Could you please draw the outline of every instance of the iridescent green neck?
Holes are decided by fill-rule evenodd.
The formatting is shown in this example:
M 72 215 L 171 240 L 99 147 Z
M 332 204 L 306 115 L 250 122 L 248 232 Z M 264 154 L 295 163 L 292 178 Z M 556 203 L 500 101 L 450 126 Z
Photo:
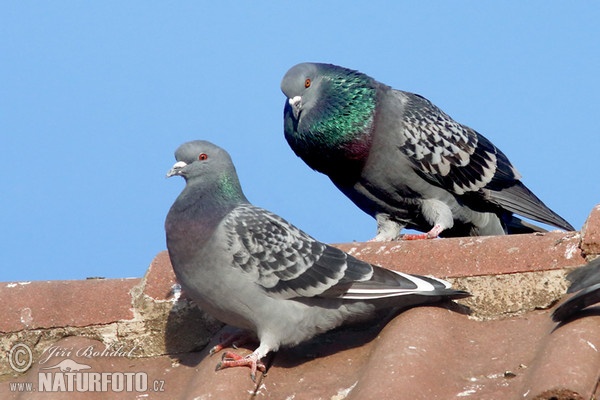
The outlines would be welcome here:
M 223 199 L 233 201 L 246 201 L 245 197 L 242 190 L 237 176 L 233 176 L 229 173 L 224 173 L 219 177 L 218 184 L 218 193 Z
M 323 83 L 322 92 L 318 101 L 311 113 L 314 117 L 307 121 L 307 126 L 312 135 L 326 147 L 346 148 L 350 144 L 370 133 L 373 123 L 376 104 L 376 91 L 375 82 L 369 77 L 361 73 L 349 70 L 335 71 L 330 74 Z

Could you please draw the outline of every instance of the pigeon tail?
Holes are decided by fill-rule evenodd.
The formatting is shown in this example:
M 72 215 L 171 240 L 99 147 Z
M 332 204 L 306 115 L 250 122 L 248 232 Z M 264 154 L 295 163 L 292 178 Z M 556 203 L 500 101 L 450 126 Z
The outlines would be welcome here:
M 514 185 L 492 192 L 491 196 L 494 201 L 507 210 L 536 221 L 560 228 L 567 231 L 574 231 L 575 229 L 572 225 L 549 208 L 532 192 L 523 184 L 518 180 Z

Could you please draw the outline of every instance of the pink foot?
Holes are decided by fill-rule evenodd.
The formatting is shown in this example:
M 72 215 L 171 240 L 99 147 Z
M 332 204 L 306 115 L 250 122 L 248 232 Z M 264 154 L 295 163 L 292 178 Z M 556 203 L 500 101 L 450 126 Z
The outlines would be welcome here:
M 442 231 L 443 231 L 443 229 L 440 225 L 436 224 L 429 232 L 420 234 L 406 234 L 402 235 L 402 239 L 405 240 L 413 240 L 432 239 L 437 238 Z
M 264 374 L 266 371 L 266 366 L 259 359 L 257 354 L 253 353 L 249 355 L 244 357 L 236 353 L 228 351 L 223 354 L 222 361 L 218 363 L 216 367 L 216 371 L 227 368 L 245 366 L 249 367 L 251 370 L 251 378 L 254 383 L 256 380 L 256 371 L 259 370 Z
M 430 239 L 428 233 L 424 233 L 420 234 L 403 234 L 401 238 L 403 239 L 401 240 L 417 240 Z

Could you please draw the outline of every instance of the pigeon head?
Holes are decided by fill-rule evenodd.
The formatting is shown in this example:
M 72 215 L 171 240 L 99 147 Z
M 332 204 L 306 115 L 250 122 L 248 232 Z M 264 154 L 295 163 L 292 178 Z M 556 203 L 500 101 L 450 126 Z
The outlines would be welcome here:
M 319 64 L 309 63 L 301 63 L 291 68 L 285 75 L 281 83 L 281 89 L 288 99 L 287 101 L 291 109 L 295 119 L 298 119 L 303 109 L 310 110 L 314 105 L 319 97 L 319 94 L 324 77 L 319 70 Z
M 345 119 L 352 118 L 355 113 L 359 113 L 364 109 L 375 108 L 375 81 L 368 76 L 357 71 L 331 64 L 315 63 L 300 63 L 288 70 L 281 82 L 281 89 L 288 99 L 287 102 L 291 109 L 295 119 L 299 119 L 302 113 L 308 113 L 315 108 L 323 113 L 332 112 L 338 110 L 344 114 Z
M 175 157 L 177 161 L 167 173 L 166 177 L 177 176 L 182 176 L 186 181 L 187 185 L 201 190 L 205 193 L 213 194 L 217 195 L 221 194 L 230 199 L 245 200 L 234 165 L 228 152 L 210 142 L 201 140 L 197 140 L 184 143 L 175 151 Z
M 327 173 L 329 168 L 339 168 L 338 160 L 360 160 L 366 156 L 370 142 L 370 135 L 373 130 L 377 95 L 377 82 L 368 76 L 357 71 L 330 64 L 312 63 L 301 63 L 291 68 L 285 75 L 280 88 L 287 98 L 284 108 L 284 130 L 286 139 L 296 154 L 316 170 Z M 323 162 L 322 157 L 315 157 L 315 149 L 319 149 L 321 154 L 331 159 Z

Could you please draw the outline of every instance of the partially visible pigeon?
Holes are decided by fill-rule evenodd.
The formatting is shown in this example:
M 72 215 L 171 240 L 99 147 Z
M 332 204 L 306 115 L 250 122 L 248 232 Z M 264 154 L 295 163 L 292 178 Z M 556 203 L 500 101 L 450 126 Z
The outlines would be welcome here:
M 428 233 L 405 238 L 423 238 L 512 234 L 545 230 L 514 217 L 513 213 L 566 230 L 575 230 L 570 224 L 550 209 L 521 182 L 519 174 L 505 155 L 488 140 L 473 129 L 456 122 L 425 98 L 415 94 L 393 89 L 360 72 L 329 64 L 303 63 L 291 68 L 282 79 L 281 88 L 287 98 L 284 110 L 284 134 L 293 151 L 312 168 L 328 176 L 336 186 L 362 210 L 377 219 L 378 232 L 374 240 L 380 241 L 397 239 L 405 227 Z
M 253 378 L 257 368 L 264 371 L 264 365 L 259 361 L 270 352 L 276 351 L 282 346 L 292 346 L 339 326 L 345 322 L 363 320 L 373 316 L 376 310 L 384 308 L 401 308 L 438 301 L 466 297 L 468 293 L 451 289 L 448 283 L 439 279 L 396 272 L 363 262 L 335 248 L 314 239 L 275 214 L 250 204 L 242 191 L 234 166 L 228 153 L 210 142 L 197 140 L 183 144 L 175 152 L 176 163 L 166 176 L 180 175 L 186 179 L 186 186 L 169 211 L 165 224 L 168 251 L 177 279 L 186 293 L 203 309 L 223 322 L 253 332 L 261 343 L 251 355 L 244 357 L 228 352 L 220 367 L 251 366 Z
M 567 275 L 567 279 L 572 283 L 567 292 L 568 293 L 577 293 L 564 302 L 554 311 L 552 316 L 555 321 L 564 321 L 574 315 L 581 310 L 593 304 L 600 303 L 600 258 L 596 258 L 585 266 L 577 269 Z

